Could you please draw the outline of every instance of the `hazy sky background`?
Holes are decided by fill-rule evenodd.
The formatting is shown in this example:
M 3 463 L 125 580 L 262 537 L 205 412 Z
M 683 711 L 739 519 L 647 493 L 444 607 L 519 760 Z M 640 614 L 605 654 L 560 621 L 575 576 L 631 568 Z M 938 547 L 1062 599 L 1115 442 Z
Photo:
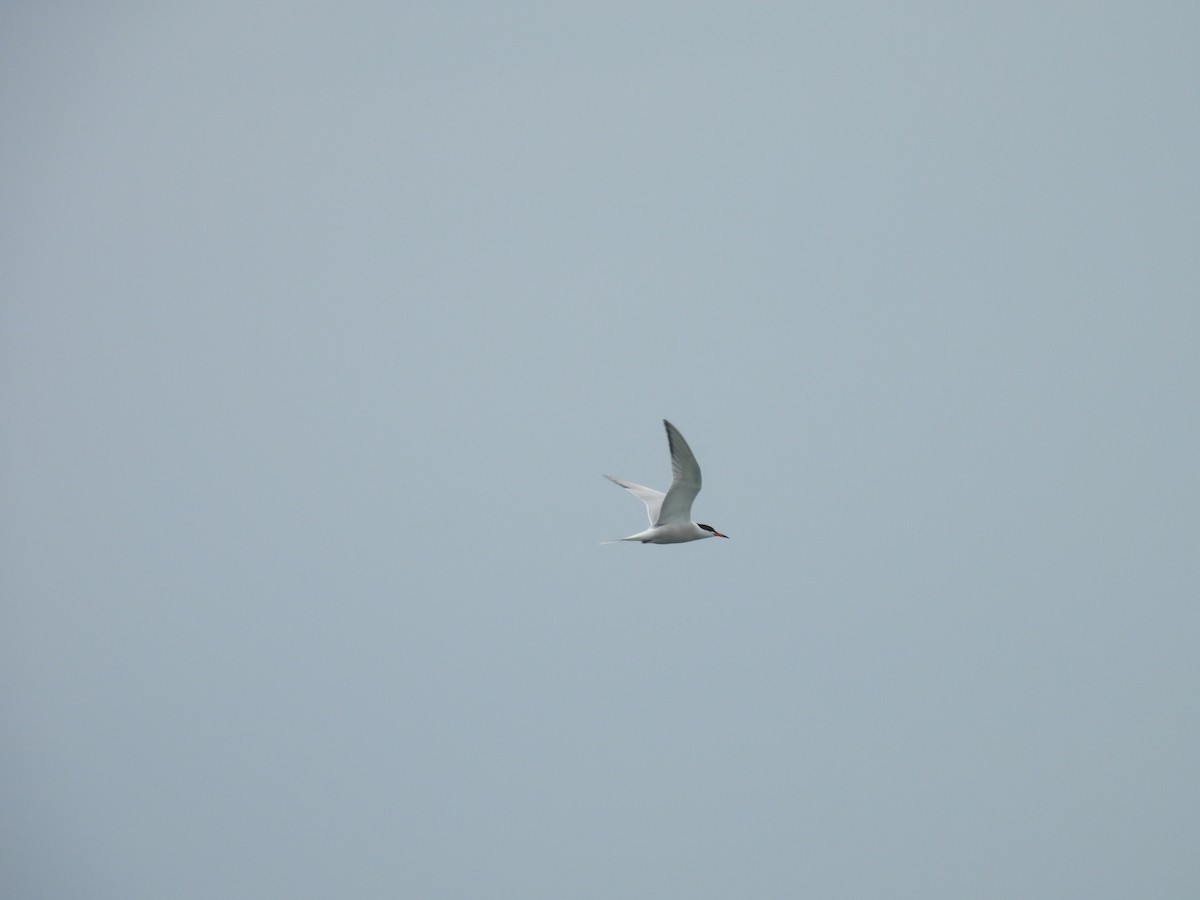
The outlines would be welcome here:
M 1 878 L 9 898 L 409 897 L 414 898 L 1193 898 L 1200 895 L 1200 353 L 1200 10 L 1188 3 L 638 3 L 66 4 L 8 4 L 0 24 L 3 548 Z M 732 538 L 675 546 L 597 545 L 644 527 L 643 507 L 600 473 L 667 487 L 666 416 L 683 430 L 705 470 L 695 515 Z

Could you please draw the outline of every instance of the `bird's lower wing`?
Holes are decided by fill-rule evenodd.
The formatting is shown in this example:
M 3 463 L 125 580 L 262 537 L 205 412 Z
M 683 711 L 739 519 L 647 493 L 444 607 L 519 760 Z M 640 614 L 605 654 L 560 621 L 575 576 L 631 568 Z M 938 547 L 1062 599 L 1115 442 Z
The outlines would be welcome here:
M 623 480 L 610 475 L 604 475 L 611 481 L 630 492 L 645 504 L 651 525 L 656 524 L 659 518 L 665 495 L 663 492 Z

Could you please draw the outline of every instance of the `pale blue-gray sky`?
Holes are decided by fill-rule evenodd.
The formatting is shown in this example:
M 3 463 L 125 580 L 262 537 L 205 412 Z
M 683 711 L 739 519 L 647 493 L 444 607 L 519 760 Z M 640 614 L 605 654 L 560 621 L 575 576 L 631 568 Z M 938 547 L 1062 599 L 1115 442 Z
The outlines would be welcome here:
M 30 4 L 4 12 L 0 39 L 3 494 L 2 872 L 6 895 L 19 898 L 506 897 L 1182 898 L 1200 896 L 1199 362 L 1200 12 L 1185 4 L 640 4 L 351 4 L 323 10 L 284 4 Z M 643 526 L 643 508 L 599 473 L 664 487 L 670 478 L 661 418 L 678 424 L 705 468 L 696 515 L 733 538 L 678 546 L 597 545 Z

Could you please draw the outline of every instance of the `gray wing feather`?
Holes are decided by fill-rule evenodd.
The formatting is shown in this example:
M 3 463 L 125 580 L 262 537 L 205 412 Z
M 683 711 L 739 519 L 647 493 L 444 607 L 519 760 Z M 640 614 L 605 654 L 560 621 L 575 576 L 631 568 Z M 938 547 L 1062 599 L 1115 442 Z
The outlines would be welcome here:
M 664 419 L 664 425 L 667 433 L 672 463 L 673 481 L 660 506 L 657 524 L 664 524 L 670 522 L 686 522 L 691 520 L 691 508 L 696 496 L 700 491 L 702 482 L 700 469 L 695 457 L 683 436 L 670 422 Z
M 665 496 L 663 492 L 617 478 L 610 475 L 604 475 L 611 481 L 630 492 L 645 504 L 651 525 L 656 525 L 660 517 L 660 512 Z

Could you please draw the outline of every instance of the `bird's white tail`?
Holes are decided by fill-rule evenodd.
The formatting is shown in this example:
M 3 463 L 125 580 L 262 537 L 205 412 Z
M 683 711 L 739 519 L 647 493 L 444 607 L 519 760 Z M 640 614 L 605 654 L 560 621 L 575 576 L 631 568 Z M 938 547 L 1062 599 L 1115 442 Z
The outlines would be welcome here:
M 635 541 L 640 542 L 645 540 L 642 534 L 632 536 L 618 539 L 607 540 L 599 542 L 601 545 L 627 541 Z

